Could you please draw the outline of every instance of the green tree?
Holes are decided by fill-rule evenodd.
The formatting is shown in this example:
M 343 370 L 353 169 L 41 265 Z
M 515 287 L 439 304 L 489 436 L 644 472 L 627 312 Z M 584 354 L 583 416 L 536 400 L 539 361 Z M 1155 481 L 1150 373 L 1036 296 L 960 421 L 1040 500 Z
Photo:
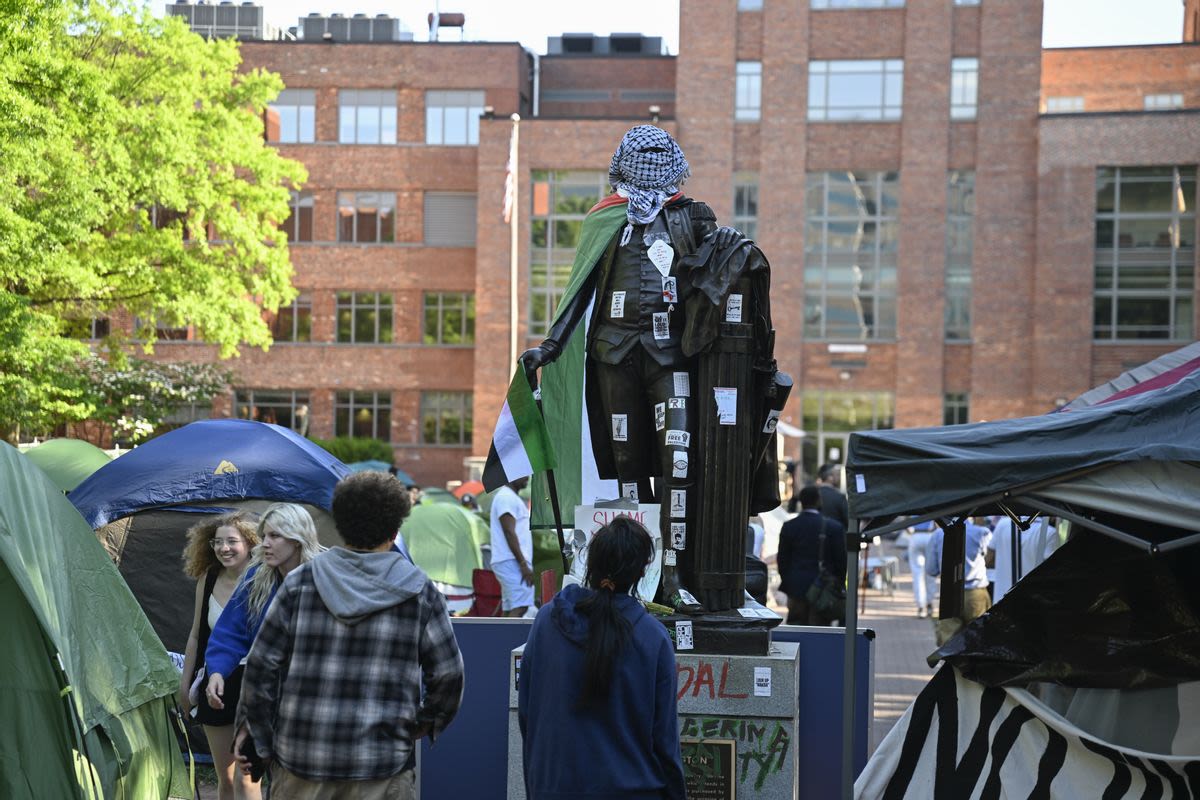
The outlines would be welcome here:
M 159 19 L 129 0 L 0 0 L 0 345 L 0 427 L 32 427 L 85 418 L 96 413 L 88 384 L 87 347 L 66 337 L 70 321 L 126 312 L 140 320 L 136 334 L 152 352 L 155 327 L 192 325 L 200 338 L 218 345 L 222 358 L 237 354 L 239 344 L 266 348 L 272 342 L 261 312 L 291 301 L 294 295 L 288 250 L 277 225 L 287 217 L 289 191 L 307 179 L 302 165 L 281 157 L 263 141 L 263 112 L 283 86 L 277 75 L 259 70 L 240 72 L 237 42 L 203 40 L 176 18 Z

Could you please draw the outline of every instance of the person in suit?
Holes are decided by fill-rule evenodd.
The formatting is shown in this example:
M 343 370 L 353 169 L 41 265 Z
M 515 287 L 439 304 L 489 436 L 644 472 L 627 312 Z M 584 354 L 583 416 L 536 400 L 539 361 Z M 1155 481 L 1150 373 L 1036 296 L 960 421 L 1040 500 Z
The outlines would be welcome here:
M 840 523 L 843 529 L 847 528 L 849 524 L 848 505 L 846 497 L 840 487 L 840 465 L 835 463 L 826 463 L 819 468 L 816 483 L 821 499 L 821 513 L 828 518 L 835 520 Z
M 845 528 L 837 520 L 821 515 L 822 502 L 820 490 L 815 486 L 806 486 L 799 493 L 801 513 L 783 525 L 778 548 L 777 563 L 781 578 L 781 587 L 788 599 L 788 624 L 829 625 L 833 620 L 820 618 L 809 606 L 805 594 L 819 572 L 820 536 L 825 535 L 824 564 L 843 583 L 846 575 Z

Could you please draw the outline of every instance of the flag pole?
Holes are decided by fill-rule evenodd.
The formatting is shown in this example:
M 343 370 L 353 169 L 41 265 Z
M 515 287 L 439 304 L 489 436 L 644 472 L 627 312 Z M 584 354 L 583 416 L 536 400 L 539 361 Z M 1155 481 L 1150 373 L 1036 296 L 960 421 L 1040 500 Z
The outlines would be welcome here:
M 509 180 L 507 201 L 510 217 L 510 374 L 516 373 L 518 354 L 518 238 L 519 204 L 518 200 L 519 182 L 518 162 L 519 158 L 519 131 L 520 115 L 514 112 L 511 116 L 512 126 L 510 149 Z

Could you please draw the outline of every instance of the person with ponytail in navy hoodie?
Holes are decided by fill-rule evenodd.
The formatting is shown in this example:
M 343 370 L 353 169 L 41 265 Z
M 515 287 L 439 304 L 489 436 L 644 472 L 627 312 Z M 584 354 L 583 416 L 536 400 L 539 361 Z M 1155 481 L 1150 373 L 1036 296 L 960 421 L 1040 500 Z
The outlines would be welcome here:
M 568 585 L 538 612 L 525 648 L 518 688 L 518 722 L 522 733 L 525 786 L 528 800 L 583 798 L 590 800 L 685 800 L 676 705 L 676 665 L 673 645 L 663 624 L 649 615 L 632 593 L 653 555 L 653 541 L 643 526 L 628 517 L 619 517 L 591 537 L 584 586 Z

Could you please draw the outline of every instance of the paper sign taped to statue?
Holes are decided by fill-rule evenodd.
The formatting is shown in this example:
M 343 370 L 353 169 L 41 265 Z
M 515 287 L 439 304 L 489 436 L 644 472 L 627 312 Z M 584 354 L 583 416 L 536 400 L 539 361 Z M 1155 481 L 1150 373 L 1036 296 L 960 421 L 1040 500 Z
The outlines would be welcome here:
M 662 278 L 662 298 L 664 303 L 678 303 L 677 279 L 672 276 Z
M 652 317 L 653 336 L 657 340 L 665 340 L 670 338 L 669 317 L 667 312 L 655 312 Z
M 612 437 L 613 441 L 622 442 L 628 441 L 628 424 L 627 415 L 623 414 L 613 414 L 611 418 L 612 422 Z
M 770 666 L 758 666 L 754 668 L 754 696 L 759 697 L 770 697 L 772 694 L 772 675 Z
M 674 391 L 674 395 L 681 398 L 690 396 L 690 385 L 689 374 L 686 372 L 673 372 Z
M 665 441 L 667 446 L 681 446 L 686 448 L 690 446 L 690 432 L 679 430 L 667 430 Z
M 670 492 L 670 517 L 674 519 L 686 518 L 686 507 L 687 503 L 686 499 L 687 489 L 672 489 Z
M 671 548 L 677 550 L 686 550 L 686 523 L 678 522 L 670 522 L 671 540 Z
M 728 298 L 726 305 L 726 312 L 725 321 L 729 323 L 738 323 L 742 322 L 743 295 L 739 294 L 731 294 Z
M 665 277 L 669 274 L 671 267 L 674 253 L 672 247 L 663 239 L 658 239 L 648 248 L 647 253 L 651 261 L 659 272 Z
M 694 646 L 692 622 L 690 621 L 679 621 L 675 623 L 675 642 L 677 650 L 692 650 Z
M 570 544 L 574 552 L 570 573 L 582 584 L 586 575 L 587 557 L 587 547 L 593 535 L 602 527 L 618 517 L 630 517 L 646 527 L 654 544 L 654 554 L 644 576 L 637 584 L 638 596 L 644 599 L 653 599 L 661 574 L 661 565 L 664 559 L 664 550 L 660 526 L 660 504 L 630 504 L 624 508 L 598 508 L 594 505 L 580 505 L 575 507 L 574 524 Z
M 614 291 L 611 297 L 610 318 L 623 318 L 626 292 L 624 291 Z
M 638 491 L 636 482 L 621 483 L 621 493 L 622 497 L 635 503 L 638 501 Z
M 713 389 L 719 424 L 724 425 L 735 425 L 737 410 L 737 388 L 715 387 Z
M 664 430 L 666 422 L 666 404 L 661 402 L 654 406 L 655 427 L 656 431 Z

